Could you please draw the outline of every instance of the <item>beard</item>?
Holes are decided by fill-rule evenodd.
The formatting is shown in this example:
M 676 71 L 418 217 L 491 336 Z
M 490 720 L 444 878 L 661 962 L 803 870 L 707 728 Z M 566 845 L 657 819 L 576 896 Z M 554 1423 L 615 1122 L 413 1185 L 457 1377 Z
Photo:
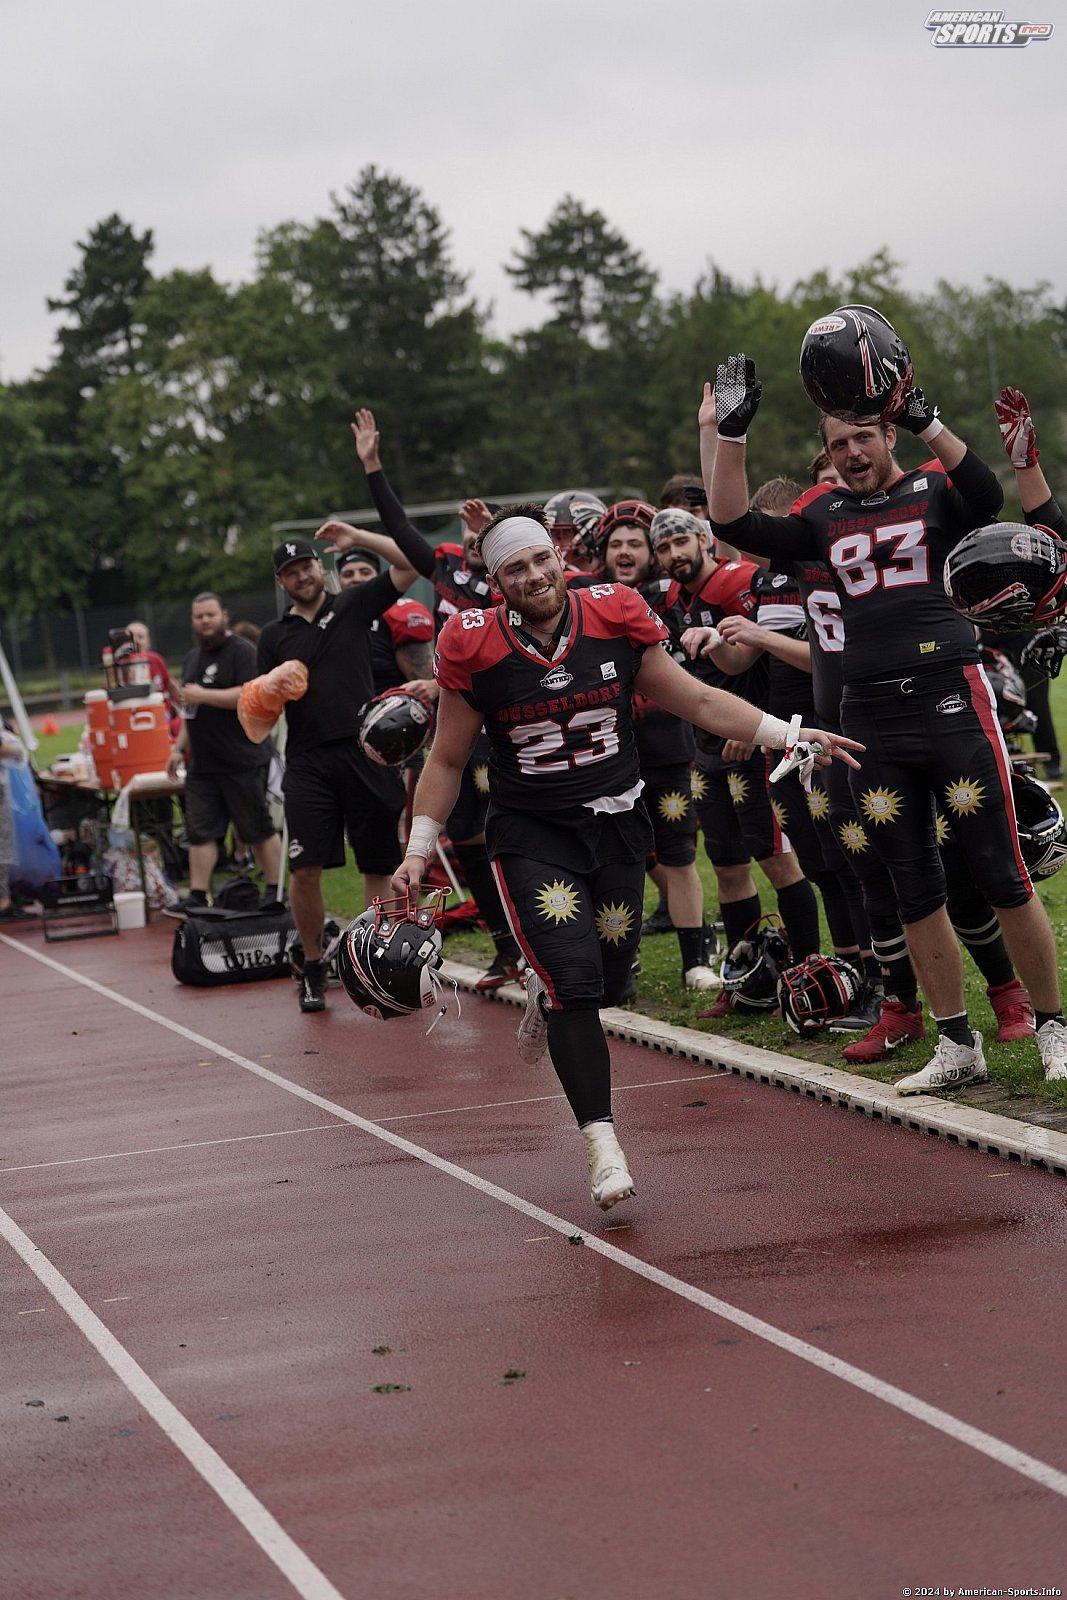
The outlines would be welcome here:
M 567 590 L 564 574 L 560 573 L 549 580 L 552 586 L 542 593 L 535 595 L 524 595 L 517 607 L 524 619 L 533 624 L 547 621 L 556 617 L 566 604 Z
M 228 635 L 228 631 L 224 626 L 207 634 L 201 633 L 197 635 L 197 642 L 202 649 L 213 651 L 221 647 Z

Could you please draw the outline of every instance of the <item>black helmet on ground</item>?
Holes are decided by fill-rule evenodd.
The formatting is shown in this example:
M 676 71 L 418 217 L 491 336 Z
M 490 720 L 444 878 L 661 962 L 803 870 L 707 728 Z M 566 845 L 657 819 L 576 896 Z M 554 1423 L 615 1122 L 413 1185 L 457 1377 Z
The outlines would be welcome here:
M 789 1027 L 801 1037 L 810 1037 L 822 1032 L 833 1022 L 848 1015 L 858 995 L 861 980 L 856 968 L 841 958 L 816 953 L 782 972 L 778 981 L 777 996 L 783 1017 Z
M 757 923 L 728 953 L 722 968 L 722 985 L 734 1010 L 772 1011 L 778 1003 L 777 986 L 780 972 L 790 965 L 791 955 L 786 937 L 779 927 L 772 924 L 761 928 Z
M 1058 871 L 1067 857 L 1067 822 L 1060 807 L 1052 795 L 1027 770 L 1012 770 L 1012 789 L 1017 821 L 1020 850 L 1031 878 L 1048 878 Z
M 803 339 L 799 372 L 807 396 L 824 413 L 849 423 L 874 419 L 890 423 L 903 407 L 904 399 L 913 382 L 913 365 L 906 345 L 886 318 L 874 308 L 863 305 L 846 305 L 812 323 Z

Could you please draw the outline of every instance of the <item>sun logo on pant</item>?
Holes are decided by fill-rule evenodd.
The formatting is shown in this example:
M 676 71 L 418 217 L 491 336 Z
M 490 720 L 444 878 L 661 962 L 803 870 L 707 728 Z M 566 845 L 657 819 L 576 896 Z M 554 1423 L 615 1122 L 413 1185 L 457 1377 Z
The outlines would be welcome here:
M 950 827 L 948 822 L 944 815 L 939 810 L 935 817 L 935 830 L 936 842 L 939 848 L 946 843 L 950 837 Z
M 488 795 L 489 791 L 488 763 L 479 763 L 472 768 L 471 774 L 473 783 L 477 792 L 482 795 Z
M 875 788 L 861 793 L 861 804 L 863 811 L 868 820 L 877 825 L 897 820 L 901 813 L 903 803 L 900 795 L 884 788 Z
M 735 806 L 739 806 L 745 801 L 748 790 L 748 781 L 742 774 L 730 770 L 727 774 L 727 784 L 731 799 Z
M 770 802 L 771 809 L 776 819 L 779 828 L 784 832 L 788 830 L 788 817 L 785 807 L 777 800 L 771 797 Z
M 677 792 L 667 792 L 660 795 L 658 802 L 658 811 L 663 818 L 668 821 L 679 821 L 684 817 L 688 809 L 689 802 L 687 797 Z
M 597 935 L 603 941 L 618 945 L 626 939 L 634 926 L 634 917 L 630 908 L 624 905 L 604 905 L 596 914 L 595 923 Z
M 694 768 L 691 772 L 691 791 L 694 801 L 700 801 L 707 797 L 707 782 L 704 774 Z
M 809 813 L 813 819 L 822 819 L 828 816 L 830 804 L 829 796 L 826 790 L 813 786 L 806 796 Z
M 838 830 L 843 848 L 851 853 L 859 853 L 868 848 L 869 842 L 862 826 L 858 820 L 851 819 L 841 825 Z
M 537 908 L 541 916 L 558 924 L 576 920 L 578 915 L 578 896 L 573 886 L 556 879 L 553 883 L 544 885 L 536 894 Z
M 975 781 L 963 777 L 948 786 L 945 792 L 947 802 L 951 810 L 958 816 L 976 812 L 983 804 L 985 793 L 983 786 Z

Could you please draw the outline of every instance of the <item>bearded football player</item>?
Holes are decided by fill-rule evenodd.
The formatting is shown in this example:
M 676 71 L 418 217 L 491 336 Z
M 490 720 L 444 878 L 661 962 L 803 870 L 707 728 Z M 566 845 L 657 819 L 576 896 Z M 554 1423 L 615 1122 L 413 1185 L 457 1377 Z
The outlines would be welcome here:
M 740 353 L 718 368 L 716 380 L 717 449 L 710 496 L 713 528 L 743 548 L 786 561 L 821 560 L 832 574 L 844 623 L 842 729 L 868 746 L 863 768 L 850 782 L 872 844 L 891 874 L 912 962 L 939 1027 L 939 1043 L 930 1064 L 896 1085 L 903 1093 L 920 1093 L 982 1081 L 988 1076 L 981 1035 L 972 1030 L 965 1009 L 962 960 L 945 908 L 945 882 L 937 848 L 934 805 L 947 806 L 975 881 L 997 913 L 1010 954 L 1033 1001 L 1041 1059 L 1047 1078 L 1067 1077 L 1067 1029 L 1061 1008 L 1055 944 L 1048 918 L 1034 893 L 1018 844 L 1009 764 L 972 624 L 953 607 L 941 578 L 946 559 L 963 536 L 994 519 L 1004 496 L 992 471 L 946 428 L 913 380 L 910 357 L 888 324 L 868 307 L 847 307 L 809 328 L 801 361 L 805 385 L 823 409 L 821 439 L 845 486 L 821 484 L 808 491 L 784 520 L 748 511 L 744 442 L 762 397 L 753 362 Z M 904 473 L 894 455 L 898 426 L 920 437 L 937 459 L 934 465 Z
M 393 880 L 398 893 L 417 888 L 443 822 L 449 814 L 469 752 L 484 725 L 491 745 L 487 843 L 501 895 L 528 964 L 527 1006 L 516 1037 L 521 1058 L 536 1063 L 547 1048 L 585 1142 L 592 1199 L 605 1210 L 635 1192 L 632 1178 L 612 1122 L 609 1050 L 599 1018 L 600 1007 L 618 1003 L 626 984 L 640 929 L 644 867 L 651 839 L 633 730 L 632 703 L 636 692 L 719 736 L 774 748 L 815 741 L 821 762 L 835 757 L 853 766 L 858 745 L 847 739 L 787 724 L 719 689 L 695 681 L 662 649 L 668 631 L 633 588 L 607 582 L 569 591 L 562 561 L 538 506 L 513 506 L 495 515 L 481 537 L 480 550 L 502 605 L 453 617 L 440 634 L 436 670 L 440 688 L 438 734 L 417 789 L 408 854 Z

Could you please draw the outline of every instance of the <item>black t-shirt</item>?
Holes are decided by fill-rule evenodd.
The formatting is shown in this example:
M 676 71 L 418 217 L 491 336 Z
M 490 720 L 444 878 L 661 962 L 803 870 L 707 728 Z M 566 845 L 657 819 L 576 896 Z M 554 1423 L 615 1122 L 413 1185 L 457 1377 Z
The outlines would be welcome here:
M 808 633 L 801 591 L 794 577 L 785 571 L 761 571 L 752 578 L 751 591 L 758 606 L 753 620 L 761 627 L 799 641 L 807 641 Z M 767 652 L 769 679 L 768 709 L 773 714 L 788 719 L 798 712 L 807 723 L 814 708 L 812 674 Z
M 259 642 L 258 665 L 261 674 L 287 660 L 298 659 L 308 667 L 309 686 L 304 698 L 289 703 L 286 708 L 288 727 L 287 758 L 291 760 L 321 744 L 358 736 L 360 707 L 373 696 L 370 623 L 396 603 L 400 595 L 388 574 L 383 574 L 364 585 L 325 596 L 312 621 L 306 621 L 291 610 L 264 628 Z
M 250 741 L 238 721 L 236 710 L 205 704 L 187 708 L 185 719 L 189 744 L 189 768 L 192 775 L 211 775 L 252 770 L 270 764 L 270 747 Z M 183 684 L 195 684 L 208 689 L 227 689 L 240 686 L 257 675 L 256 651 L 251 643 L 238 635 L 228 634 L 216 650 L 195 646 L 184 659 L 181 680 Z
M 772 571 L 787 570 L 802 596 L 812 671 L 810 688 L 815 714 L 823 726 L 838 730 L 843 692 L 842 664 L 844 647 L 844 627 L 841 617 L 840 597 L 829 569 L 815 560 L 797 562 L 786 568 L 772 562 Z
M 903 474 L 890 488 L 865 497 L 837 485 L 819 484 L 800 496 L 785 519 L 751 510 L 732 524 L 715 524 L 715 533 L 734 544 L 785 562 L 815 558 L 831 569 L 841 602 L 844 630 L 843 675 L 845 683 L 900 677 L 979 659 L 974 627 L 954 609 L 944 590 L 943 570 L 946 557 L 963 535 L 995 517 L 1004 497 L 988 468 L 970 453 L 953 473 L 955 483 L 966 483 L 971 492 L 966 500 L 935 462 Z

